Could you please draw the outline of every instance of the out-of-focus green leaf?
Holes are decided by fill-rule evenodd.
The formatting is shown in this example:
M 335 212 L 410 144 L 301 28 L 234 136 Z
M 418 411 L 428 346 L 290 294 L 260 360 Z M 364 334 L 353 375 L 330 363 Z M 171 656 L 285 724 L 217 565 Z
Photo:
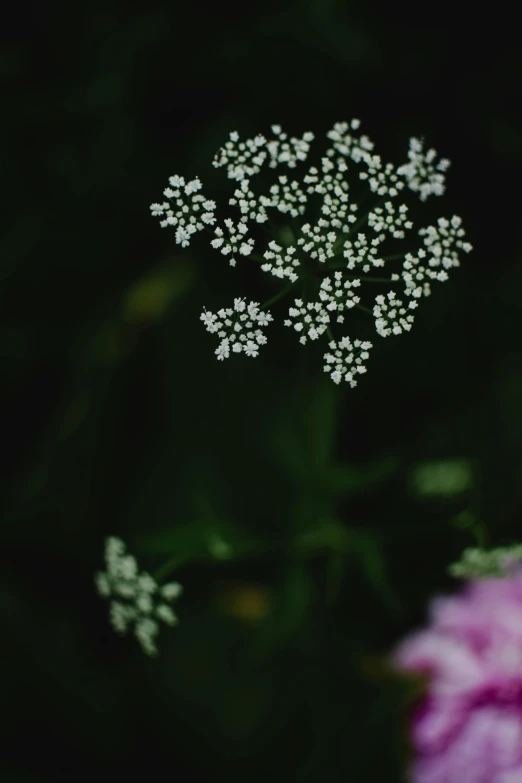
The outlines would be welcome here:
M 213 558 L 220 560 L 247 556 L 256 553 L 259 549 L 264 552 L 266 544 L 252 536 L 244 529 L 230 522 L 214 519 L 207 520 L 197 520 L 180 523 L 161 531 L 152 531 L 136 538 L 136 550 L 146 556 L 181 558 L 179 562 L 194 559 L 206 559 Z
M 411 477 L 412 487 L 417 494 L 423 496 L 436 496 L 449 497 L 460 494 L 472 488 L 474 479 L 472 466 L 470 461 L 465 459 L 447 459 L 434 462 L 428 462 L 417 465 L 413 471 Z

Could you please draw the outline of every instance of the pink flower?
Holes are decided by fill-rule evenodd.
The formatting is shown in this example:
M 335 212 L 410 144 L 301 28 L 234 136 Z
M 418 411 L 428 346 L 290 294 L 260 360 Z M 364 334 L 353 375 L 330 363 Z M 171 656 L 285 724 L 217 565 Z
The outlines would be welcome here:
M 414 634 L 403 642 L 395 653 L 394 660 L 401 669 L 428 674 L 428 692 L 413 716 L 412 738 L 416 756 L 410 771 L 411 783 L 522 783 L 522 570 L 508 579 L 493 579 L 468 583 L 459 595 L 436 599 L 431 606 L 431 628 Z

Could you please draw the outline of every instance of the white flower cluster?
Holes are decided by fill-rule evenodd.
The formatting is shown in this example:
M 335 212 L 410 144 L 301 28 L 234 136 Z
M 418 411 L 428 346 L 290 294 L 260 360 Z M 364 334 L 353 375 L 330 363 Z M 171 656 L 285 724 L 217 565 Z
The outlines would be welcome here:
M 294 301 L 295 306 L 289 308 L 289 319 L 285 320 L 285 326 L 291 326 L 298 332 L 304 332 L 300 338 L 301 344 L 306 344 L 307 338 L 314 340 L 321 336 L 327 329 L 333 313 L 337 313 L 336 321 L 340 324 L 344 322 L 343 310 L 352 308 L 360 302 L 360 297 L 352 290 L 360 287 L 360 279 L 343 280 L 343 273 L 337 270 L 331 278 L 327 277 L 322 281 L 319 291 L 319 302 L 309 302 L 305 305 L 299 298 Z
M 290 215 L 291 217 L 296 218 L 304 213 L 308 199 L 296 180 L 289 181 L 287 175 L 282 175 L 278 177 L 278 182 L 271 186 L 270 191 L 270 196 L 260 196 L 260 203 L 263 208 L 275 208 L 281 213 Z
M 126 554 L 125 542 L 115 537 L 109 537 L 106 541 L 105 551 L 106 571 L 95 574 L 95 582 L 98 592 L 102 597 L 111 599 L 110 610 L 111 624 L 118 633 L 125 634 L 133 626 L 134 634 L 145 652 L 151 656 L 157 654 L 156 638 L 160 629 L 159 620 L 171 626 L 177 624 L 177 618 L 168 603 L 177 598 L 182 592 L 181 585 L 173 581 L 160 587 L 151 575 L 146 572 L 139 573 L 136 560 L 133 556 Z
M 360 232 L 355 240 L 347 240 L 344 244 L 343 256 L 347 261 L 346 268 L 353 271 L 357 265 L 361 265 L 363 273 L 368 273 L 372 267 L 384 267 L 385 263 L 378 255 L 378 248 L 385 239 L 385 234 L 381 233 L 369 241 L 367 235 Z
M 235 298 L 233 308 L 223 308 L 215 314 L 205 309 L 201 316 L 207 330 L 212 333 L 217 333 L 221 341 L 215 353 L 219 361 L 230 357 L 230 352 L 237 353 L 242 353 L 250 357 L 257 357 L 260 346 L 266 344 L 267 338 L 259 327 L 266 327 L 273 319 L 270 313 L 261 310 L 256 302 L 245 303 L 244 299 Z
M 242 141 L 235 131 L 216 156 L 213 166 L 226 168 L 228 178 L 236 183 L 228 205 L 236 214 L 215 225 L 210 244 L 235 266 L 240 256 L 259 262 L 262 271 L 299 288 L 284 323 L 298 333 L 301 345 L 327 334 L 330 344 L 335 343 L 335 352 L 325 366 L 336 383 L 344 377 L 349 383 L 363 370 L 369 343 L 333 336 L 332 329 L 343 322 L 348 309 L 373 315 L 373 326 L 381 338 L 410 331 L 420 298 L 430 295 L 432 281 L 445 282 L 449 270 L 460 265 L 459 255 L 473 249 L 465 240 L 460 217 L 439 218 L 435 225 L 417 228 L 415 213 L 404 201 L 410 190 L 423 202 L 431 195 L 443 195 L 449 160 L 438 159 L 435 150 L 424 151 L 422 140 L 410 138 L 408 162 L 398 167 L 375 154 L 373 141 L 360 132 L 360 120 L 338 123 L 327 134 L 327 146 L 312 164 L 308 162 L 314 135 L 308 131 L 300 138 L 287 136 L 279 125 L 272 126 L 272 139 L 260 135 Z M 216 314 L 204 311 L 201 318 L 209 332 L 216 332 L 222 340 L 216 352 L 219 359 L 228 358 L 231 352 L 255 356 L 266 339 L 259 328 L 272 320 L 257 304 L 235 299 L 234 308 L 222 309 Z M 187 233 L 215 223 L 213 202 L 194 201 L 201 184 L 198 179 L 187 184 L 180 178 L 174 178 L 176 206 L 167 212 L 165 204 L 153 205 L 155 214 L 163 215 L 162 225 L 177 225 L 177 241 L 188 243 Z M 361 291 L 366 294 L 369 283 L 382 287 L 366 306 Z M 396 287 L 403 286 L 405 302 L 397 298 Z M 369 207 L 363 211 L 358 204 L 369 195 Z M 257 191 L 252 183 L 259 174 L 263 184 Z M 284 166 L 288 172 L 272 174 L 271 169 Z M 182 198 L 192 196 L 190 207 Z
M 271 241 L 268 246 L 269 249 L 264 253 L 264 258 L 268 261 L 261 266 L 263 271 L 269 272 L 276 277 L 281 279 L 287 277 L 293 282 L 297 282 L 298 276 L 296 269 L 300 264 L 299 259 L 295 256 L 296 251 L 296 247 L 291 247 L 285 250 L 279 245 L 275 241 Z
M 514 544 L 506 547 L 500 547 L 490 550 L 484 550 L 480 548 L 468 548 L 464 550 L 459 561 L 450 566 L 449 571 L 453 576 L 467 579 L 508 578 L 519 572 L 522 566 L 522 544 Z
M 468 253 L 472 250 L 472 244 L 462 241 L 465 232 L 461 225 L 463 220 L 458 216 L 454 215 L 449 222 L 447 218 L 439 218 L 436 226 L 430 226 L 419 229 L 419 235 L 423 237 L 424 244 L 430 256 L 429 267 L 443 267 L 447 270 L 451 268 L 460 266 L 458 250 Z
M 418 298 L 431 295 L 431 289 L 429 280 L 436 280 L 440 282 L 445 282 L 448 278 L 448 273 L 444 270 L 436 270 L 426 265 L 425 259 L 428 257 L 426 252 L 423 248 L 419 248 L 416 255 L 410 254 L 406 254 L 403 264 L 401 275 L 396 274 L 392 275 L 392 280 L 398 280 L 401 276 L 405 286 L 404 292 L 408 296 Z
M 214 211 L 216 207 L 215 202 L 207 199 L 202 195 L 198 193 L 202 186 L 201 182 L 198 177 L 186 183 L 184 178 L 176 175 L 169 178 L 170 186 L 163 191 L 163 195 L 173 201 L 152 204 L 150 208 L 153 216 L 161 217 L 160 227 L 172 226 L 176 228 L 175 237 L 176 243 L 180 244 L 183 248 L 189 246 L 192 235 L 215 223 Z
M 305 344 L 308 338 L 312 340 L 318 339 L 327 329 L 330 320 L 330 316 L 320 302 L 309 302 L 305 304 L 302 299 L 295 299 L 294 303 L 295 307 L 290 307 L 288 312 L 289 318 L 283 322 L 285 326 L 292 327 L 298 332 L 304 332 L 300 338 L 301 344 Z
M 368 224 L 377 234 L 382 242 L 385 237 L 384 232 L 388 232 L 395 239 L 404 239 L 406 230 L 413 228 L 413 224 L 407 217 L 408 208 L 405 204 L 401 204 L 397 210 L 393 202 L 387 201 L 383 208 L 377 207 L 368 215 Z
M 310 144 L 314 138 L 314 134 L 310 132 L 305 132 L 301 139 L 293 137 L 289 139 L 286 133 L 283 132 L 280 125 L 272 125 L 271 129 L 276 139 L 268 142 L 266 146 L 270 156 L 269 167 L 274 168 L 280 164 L 286 164 L 289 168 L 293 168 L 297 165 L 298 161 L 305 161 L 310 148 Z
M 335 231 L 326 231 L 330 225 L 328 220 L 321 218 L 314 227 L 307 223 L 300 228 L 305 237 L 298 238 L 297 243 L 308 256 L 324 264 L 329 259 L 335 257 L 335 251 L 334 246 L 337 239 L 337 235 Z
M 239 142 L 239 135 L 237 131 L 230 132 L 229 140 L 218 152 L 215 157 L 213 163 L 214 167 L 227 166 L 227 175 L 229 179 L 240 181 L 246 177 L 251 177 L 259 172 L 267 157 L 266 146 L 266 138 L 259 133 L 254 139 L 248 139 L 243 142 Z
M 423 140 L 413 137 L 409 140 L 409 150 L 408 155 L 409 163 L 397 168 L 397 174 L 405 179 L 410 190 L 418 193 L 421 201 L 425 201 L 431 195 L 443 196 L 445 189 L 445 173 L 451 165 L 448 159 L 442 158 L 436 163 L 437 152 L 434 148 L 424 152 Z
M 354 340 L 353 343 L 348 337 L 343 337 L 338 343 L 332 340 L 329 344 L 330 352 L 324 353 L 324 360 L 325 362 L 324 371 L 328 373 L 334 382 L 338 384 L 344 379 L 353 389 L 357 384 L 356 375 L 366 373 L 366 367 L 364 363 L 369 357 L 369 351 L 372 347 L 372 343 L 367 341 Z
M 236 254 L 247 256 L 251 254 L 254 246 L 254 240 L 245 236 L 248 231 L 246 223 L 240 220 L 236 225 L 232 219 L 228 218 L 223 221 L 229 235 L 228 239 L 220 226 L 215 227 L 215 239 L 211 241 L 211 246 L 219 250 L 225 256 L 230 255 L 229 264 L 233 267 L 237 264 Z
M 333 149 L 342 155 L 351 159 L 357 162 L 364 159 L 368 160 L 374 147 L 373 142 L 365 135 L 359 136 L 352 133 L 357 132 L 360 126 L 360 120 L 356 119 L 352 119 L 350 123 L 344 122 L 335 123 L 333 129 L 326 134 L 328 139 L 334 141 Z
M 415 309 L 418 305 L 414 299 L 405 307 L 402 301 L 397 299 L 394 291 L 390 291 L 386 296 L 380 295 L 375 298 L 375 305 L 373 309 L 373 314 L 375 318 L 375 325 L 377 333 L 383 337 L 400 334 L 404 331 L 410 331 L 415 318 L 408 310 Z
M 230 255 L 229 264 L 234 267 L 237 263 L 236 254 L 247 256 L 251 254 L 254 248 L 254 241 L 252 237 L 247 238 L 248 228 L 248 220 L 254 220 L 260 224 L 269 219 L 263 204 L 258 204 L 253 193 L 250 188 L 248 179 L 242 179 L 240 186 L 235 191 L 233 197 L 229 199 L 229 205 L 237 207 L 241 213 L 237 225 L 230 217 L 223 221 L 230 237 L 226 238 L 223 229 L 217 225 L 215 229 L 215 238 L 210 243 L 213 248 L 218 249 L 225 256 Z
M 218 152 L 215 157 L 213 163 L 215 167 L 227 166 L 227 175 L 229 179 L 240 181 L 259 173 L 264 163 L 268 160 L 270 168 L 274 168 L 280 164 L 285 164 L 290 168 L 295 168 L 298 162 L 306 160 L 310 146 L 310 142 L 314 140 L 314 134 L 310 132 L 304 133 L 301 139 L 293 137 L 289 139 L 286 133 L 282 132 L 281 126 L 273 125 L 271 129 L 275 139 L 269 140 L 259 134 L 253 139 L 240 141 L 239 134 L 235 131 L 230 133 L 229 140 Z

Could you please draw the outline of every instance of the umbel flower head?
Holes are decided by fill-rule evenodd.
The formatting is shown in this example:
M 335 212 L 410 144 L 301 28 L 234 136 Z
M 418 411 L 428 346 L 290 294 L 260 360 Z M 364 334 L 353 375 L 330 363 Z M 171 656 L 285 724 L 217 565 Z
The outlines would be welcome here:
M 432 604 L 430 628 L 416 633 L 401 644 L 395 654 L 395 661 L 402 670 L 428 674 L 427 693 L 413 716 L 412 737 L 416 757 L 411 767 L 409 780 L 413 783 L 515 783 L 522 780 L 522 571 L 519 569 L 508 578 L 479 580 L 468 583 L 462 592 L 456 596 L 436 599 Z
M 115 536 L 106 539 L 105 551 L 106 571 L 96 573 L 95 580 L 97 591 L 102 597 L 110 599 L 110 622 L 118 633 L 125 634 L 131 627 L 144 652 L 152 656 L 157 654 L 156 638 L 159 632 L 160 621 L 172 626 L 179 622 L 169 603 L 180 595 L 182 591 L 181 585 L 176 582 L 172 582 L 159 586 L 151 575 L 146 572 L 139 572 L 136 560 L 133 556 L 127 554 L 124 542 Z
M 174 227 L 176 243 L 186 248 L 198 233 L 207 232 L 209 245 L 234 267 L 239 263 L 251 263 L 285 287 L 268 301 L 294 295 L 281 321 L 296 333 L 300 344 L 322 339 L 326 342 L 323 367 L 335 383 L 343 381 L 355 386 L 373 345 L 370 337 L 398 336 L 411 330 L 420 300 L 431 294 L 431 284 L 446 281 L 450 270 L 460 265 L 460 255 L 473 249 L 464 239 L 465 234 L 460 216 L 440 217 L 434 224 L 417 226 L 417 211 L 430 196 L 442 196 L 445 191 L 445 174 L 451 162 L 439 158 L 433 148 L 425 152 L 423 140 L 410 138 L 408 162 L 397 167 L 374 152 L 374 143 L 360 131 L 360 121 L 356 120 L 338 123 L 326 134 L 326 144 L 316 153 L 313 132 L 307 131 L 300 137 L 289 137 L 279 125 L 272 125 L 270 138 L 260 135 L 242 140 L 236 130 L 215 156 L 213 166 L 225 169 L 232 191 L 218 216 L 216 202 L 203 195 L 201 180 L 172 176 L 163 194 L 166 200 L 151 205 L 152 214 L 160 218 L 161 227 Z M 214 353 L 220 361 L 238 352 L 254 358 L 268 339 L 260 329 L 273 320 L 269 312 L 260 320 L 269 303 L 247 305 L 236 297 L 233 307 L 223 307 L 216 315 L 204 310 L 201 319 L 208 331 L 216 333 L 220 341 Z M 414 209 L 407 202 L 413 193 Z M 361 209 L 361 200 L 370 207 Z

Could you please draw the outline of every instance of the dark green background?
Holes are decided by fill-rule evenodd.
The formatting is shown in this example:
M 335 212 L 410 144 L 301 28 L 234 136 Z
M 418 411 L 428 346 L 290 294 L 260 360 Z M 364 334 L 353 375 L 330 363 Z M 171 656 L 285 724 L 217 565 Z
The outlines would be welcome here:
M 454 5 L 423 6 L 315 0 L 258 4 L 89 1 L 81 5 L 22 3 L 9 10 L 0 59 L 2 110 L 0 157 L 4 200 L 0 258 L 1 306 L 3 501 L 1 593 L 4 714 L 9 718 L 1 783 L 106 779 L 266 781 L 400 781 L 406 756 L 405 709 L 412 688 L 391 678 L 384 659 L 398 639 L 422 621 L 429 597 L 453 586 L 446 567 L 474 537 L 462 520 L 478 519 L 495 545 L 522 539 L 522 353 L 520 348 L 522 123 L 520 119 L 521 48 L 515 19 L 498 4 L 484 17 Z M 269 281 L 230 268 L 201 242 L 180 253 L 171 231 L 161 231 L 147 210 L 173 173 L 201 177 L 219 198 L 227 183 L 211 168 L 211 159 L 231 129 L 250 136 L 279 121 L 290 133 L 325 132 L 335 121 L 359 117 L 385 158 L 403 161 L 409 135 L 420 134 L 452 161 L 447 197 L 427 203 L 428 216 L 461 214 L 475 251 L 421 309 L 412 335 L 378 343 L 368 372 L 356 390 L 336 390 L 323 375 L 318 351 L 302 352 L 290 331 L 273 324 L 268 345 L 256 360 L 215 362 L 214 342 L 197 321 L 203 305 L 217 307 L 241 294 L 263 302 L 274 290 Z M 186 590 L 177 605 L 180 626 L 160 633 L 158 660 L 143 657 L 134 639 L 118 639 L 107 622 L 107 607 L 94 593 L 91 574 L 102 565 L 104 537 L 121 534 L 143 567 L 152 570 L 172 555 L 195 558 L 175 572 Z M 420 497 L 412 490 L 411 473 L 421 463 L 454 458 L 469 460 L 474 476 L 472 489 L 445 499 Z M 341 558 L 322 546 L 304 556 L 289 543 L 335 509 L 350 550 Z M 227 562 L 208 562 L 207 541 L 213 533 L 260 553 Z

